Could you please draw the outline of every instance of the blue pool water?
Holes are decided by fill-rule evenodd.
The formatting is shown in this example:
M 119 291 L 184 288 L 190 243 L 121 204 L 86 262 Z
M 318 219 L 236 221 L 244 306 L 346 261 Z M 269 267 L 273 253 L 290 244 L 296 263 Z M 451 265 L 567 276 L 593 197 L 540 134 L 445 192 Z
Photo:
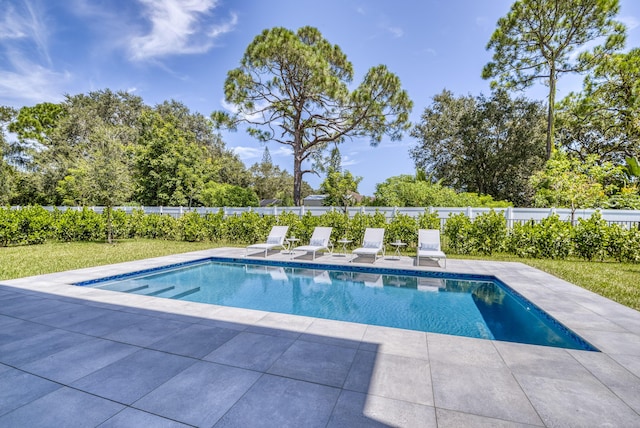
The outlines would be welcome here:
M 220 259 L 209 259 L 196 262 L 76 284 L 117 291 L 236 307 L 439 333 L 575 349 L 592 350 L 596 349 L 504 284 L 492 277 L 475 275 L 460 275 L 362 267 L 307 264 Z

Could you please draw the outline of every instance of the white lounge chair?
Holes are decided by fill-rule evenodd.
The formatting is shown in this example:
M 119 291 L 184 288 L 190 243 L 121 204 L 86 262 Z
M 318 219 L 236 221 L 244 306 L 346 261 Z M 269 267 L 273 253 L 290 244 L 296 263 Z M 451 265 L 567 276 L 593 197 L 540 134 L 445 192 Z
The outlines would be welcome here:
M 315 227 L 309 245 L 296 247 L 292 251 L 292 255 L 294 251 L 300 251 L 311 252 L 313 253 L 312 260 L 315 260 L 315 256 L 317 251 L 325 250 L 330 251 L 329 247 L 330 243 L 330 239 L 332 227 Z
M 385 228 L 367 228 L 365 230 L 362 247 L 353 250 L 351 254 L 362 255 L 372 255 L 374 258 L 374 264 L 377 259 L 377 255 L 381 252 L 383 257 L 385 252 L 384 247 L 384 238 Z M 352 259 L 349 261 L 353 261 L 353 257 Z
M 266 257 L 269 250 L 279 247 L 285 248 L 285 239 L 289 226 L 273 226 L 267 238 L 265 243 L 252 244 L 246 247 L 245 254 L 245 258 L 249 250 L 256 249 L 264 250 L 264 256 Z
M 437 259 L 439 264 L 439 259 L 444 259 L 444 267 L 446 270 L 446 257 L 445 253 L 441 251 L 440 232 L 438 229 L 420 229 L 418 232 L 418 243 L 416 261 L 416 265 L 420 265 L 420 257 L 424 257 L 428 258 Z

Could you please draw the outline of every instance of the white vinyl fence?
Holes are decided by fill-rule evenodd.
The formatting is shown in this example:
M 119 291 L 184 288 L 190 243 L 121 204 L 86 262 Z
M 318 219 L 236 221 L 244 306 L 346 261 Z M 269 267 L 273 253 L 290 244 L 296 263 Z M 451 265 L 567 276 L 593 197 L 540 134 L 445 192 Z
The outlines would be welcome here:
M 318 216 L 330 211 L 343 211 L 343 208 L 322 206 L 318 207 L 301 206 L 297 207 L 196 207 L 193 208 L 181 207 L 134 207 L 124 206 L 115 208 L 130 214 L 135 210 L 142 210 L 147 214 L 159 214 L 170 215 L 177 218 L 188 212 L 196 212 L 200 214 L 223 212 L 225 216 L 239 215 L 244 212 L 253 212 L 263 215 L 278 215 L 284 212 L 292 212 L 302 216 L 309 212 L 313 215 Z M 445 224 L 448 216 L 463 213 L 472 219 L 483 213 L 489 212 L 492 208 L 455 207 L 369 207 L 359 206 L 347 208 L 348 213 L 351 218 L 357 213 L 365 213 L 372 214 L 378 211 L 385 214 L 388 220 L 399 214 L 405 214 L 415 218 L 426 211 L 437 213 L 441 221 L 441 227 Z M 493 208 L 497 212 L 501 213 L 506 217 L 508 227 L 512 227 L 514 223 L 522 223 L 530 220 L 539 221 L 553 214 L 557 214 L 562 221 L 571 221 L 571 210 L 557 208 Z M 606 209 L 599 210 L 604 220 L 610 224 L 615 223 L 629 227 L 640 227 L 640 210 L 621 210 Z M 574 214 L 574 222 L 581 218 L 589 218 L 597 209 L 577 209 Z M 52 211 L 56 208 L 63 211 L 69 209 L 82 210 L 82 207 L 60 207 L 44 206 L 47 210 Z M 105 207 L 88 207 L 96 212 L 101 213 Z

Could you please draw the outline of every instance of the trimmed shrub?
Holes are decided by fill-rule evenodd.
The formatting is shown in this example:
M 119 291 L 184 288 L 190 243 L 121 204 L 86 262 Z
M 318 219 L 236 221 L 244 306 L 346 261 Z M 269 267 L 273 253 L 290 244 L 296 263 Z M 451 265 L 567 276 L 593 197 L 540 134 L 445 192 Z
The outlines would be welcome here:
M 153 239 L 160 239 L 171 240 L 176 239 L 177 232 L 177 220 L 170 215 L 160 214 L 149 214 L 144 216 L 139 232 L 141 237 Z
M 288 232 L 288 236 L 291 237 L 295 236 L 299 238 L 302 236 L 306 235 L 305 230 L 306 230 L 302 220 L 300 219 L 298 214 L 288 211 L 280 214 L 276 217 L 272 215 L 264 217 L 268 223 L 269 231 L 273 225 L 289 226 Z
M 609 226 L 608 233 L 608 237 L 606 247 L 607 254 L 611 257 L 620 262 L 631 262 L 635 263 L 640 262 L 640 229 L 636 228 L 627 229 L 617 224 L 613 224 Z
M 487 255 L 491 255 L 495 251 L 501 251 L 503 250 L 507 234 L 506 220 L 503 215 L 492 210 L 479 215 L 473 221 L 469 235 L 472 241 L 474 251 Z
M 370 214 L 356 213 L 350 222 L 349 230 L 347 234 L 347 239 L 352 239 L 351 247 L 358 247 L 362 244 L 364 236 L 364 232 L 366 228 L 383 228 L 387 226 L 386 218 L 384 214 L 377 210 L 373 215 Z
M 604 259 L 607 247 L 608 229 L 607 223 L 602 217 L 599 211 L 596 211 L 590 218 L 586 220 L 582 218 L 578 219 L 578 223 L 573 230 L 573 237 L 574 247 L 576 255 L 590 261 L 597 257 Z
M 40 206 L 28 206 L 19 209 L 3 208 L 0 207 L 0 246 L 40 244 L 45 242 L 52 235 L 53 229 L 53 219 L 50 213 Z
M 515 223 L 508 234 L 505 247 L 506 251 L 520 257 L 536 257 L 537 250 L 536 247 L 536 235 L 537 231 L 535 220 L 531 220 L 524 223 Z
M 101 215 L 85 207 L 80 211 L 71 209 L 67 209 L 64 213 L 57 210 L 54 213 L 54 222 L 56 235 L 57 239 L 67 242 L 74 241 L 94 241 L 104 239 L 106 232 L 104 219 Z
M 327 227 L 332 227 L 331 240 L 335 246 L 336 245 L 336 241 L 342 239 L 347 235 L 350 225 L 350 220 L 348 214 L 342 212 L 336 211 L 332 211 L 324 213 L 320 217 L 320 225 Z
M 417 220 L 418 229 L 441 229 L 441 221 L 437 213 L 438 212 L 429 213 L 427 209 L 424 212 L 418 215 Z
M 247 243 L 264 242 L 271 228 L 264 219 L 265 218 L 254 212 L 244 212 L 239 215 L 226 217 L 224 224 L 224 238 L 230 242 L 246 244 Z
M 18 215 L 16 215 L 16 212 L 9 207 L 5 208 L 0 207 L 0 245 L 5 247 L 17 243 L 18 239 L 19 221 Z
M 541 258 L 562 259 L 568 257 L 571 252 L 572 246 L 572 228 L 570 223 L 560 220 L 559 215 L 553 215 L 544 219 L 535 226 L 535 237 L 534 246 L 535 250 L 533 257 Z
M 204 226 L 206 233 L 207 238 L 211 241 L 215 242 L 225 240 L 224 215 L 222 208 L 216 213 L 209 213 L 205 214 L 204 219 Z
M 386 227 L 385 238 L 385 242 L 388 243 L 399 240 L 407 244 L 408 247 L 417 247 L 417 237 L 418 225 L 416 220 L 411 216 L 404 214 L 397 214 L 388 224 Z
M 444 235 L 447 239 L 447 246 L 448 250 L 458 254 L 468 254 L 473 251 L 474 245 L 472 231 L 472 222 L 464 213 L 458 213 L 460 214 L 450 215 L 444 227 Z
M 196 212 L 186 212 L 177 221 L 177 231 L 178 235 L 182 240 L 190 242 L 197 242 L 204 241 L 207 237 L 208 233 L 207 232 L 206 223 L 205 219 Z
M 130 223 L 131 216 L 127 215 L 124 210 L 119 209 L 117 210 L 112 210 L 111 214 L 112 232 L 112 239 L 124 239 L 129 238 L 134 236 Z M 107 216 L 106 209 L 102 214 L 104 223 L 106 228 Z

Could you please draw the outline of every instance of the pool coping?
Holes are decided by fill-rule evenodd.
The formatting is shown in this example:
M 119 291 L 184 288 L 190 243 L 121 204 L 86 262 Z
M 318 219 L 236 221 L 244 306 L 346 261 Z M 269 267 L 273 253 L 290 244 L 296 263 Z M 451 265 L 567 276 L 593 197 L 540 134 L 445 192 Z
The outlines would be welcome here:
M 432 387 L 427 402 L 412 403 L 433 409 L 436 426 L 445 426 L 444 420 L 463 421 L 498 420 L 541 426 L 550 426 L 569 422 L 567 416 L 579 412 L 608 421 L 637 423 L 640 419 L 640 313 L 603 297 L 521 263 L 507 262 L 491 262 L 450 259 L 445 270 L 428 261 L 426 266 L 414 266 L 411 258 L 402 256 L 401 260 L 379 259 L 375 267 L 493 276 L 503 282 L 600 350 L 600 353 L 534 346 L 426 333 L 414 337 L 423 337 L 425 344 L 418 349 L 407 349 L 398 343 L 406 341 L 406 330 L 381 327 L 367 329 L 372 334 L 361 336 L 360 343 L 376 343 L 379 356 L 392 355 L 424 361 L 430 366 Z M 5 281 L 0 284 L 25 293 L 45 293 L 63 298 L 80 299 L 90 306 L 118 305 L 128 310 L 158 311 L 168 318 L 195 315 L 212 322 L 231 323 L 276 330 L 281 334 L 303 335 L 313 322 L 306 317 L 224 307 L 127 294 L 71 285 L 78 282 L 150 268 L 211 257 L 241 258 L 245 249 L 233 248 L 214 249 Z M 509 374 L 509 383 L 513 379 L 522 391 L 522 403 L 515 407 L 532 408 L 518 415 L 486 413 L 469 401 L 468 393 L 457 387 L 457 381 L 441 379 L 437 373 L 474 367 L 476 371 L 489 373 L 498 366 Z M 334 340 L 354 340 L 353 336 L 339 333 L 345 323 L 322 320 L 328 331 L 327 337 Z M 558 373 L 553 361 L 584 369 L 589 376 L 577 379 L 566 373 Z M 303 259 L 304 263 L 341 265 L 349 262 L 349 257 L 342 258 L 329 254 L 311 260 Z M 457 351 L 450 365 L 437 355 L 439 346 Z M 492 355 L 485 362 L 470 359 L 479 348 Z M 612 410 L 603 412 L 593 407 L 593 397 L 598 397 Z M 274 252 L 267 258 L 290 262 L 292 256 Z M 368 401 L 380 396 L 374 391 L 367 395 Z M 371 260 L 364 260 L 363 266 L 371 266 Z M 547 386 L 540 386 L 537 382 L 545 379 Z M 562 409 L 557 408 L 555 403 L 563 403 Z M 500 388 L 494 392 L 500 396 Z M 476 372 L 467 375 L 476 376 Z

